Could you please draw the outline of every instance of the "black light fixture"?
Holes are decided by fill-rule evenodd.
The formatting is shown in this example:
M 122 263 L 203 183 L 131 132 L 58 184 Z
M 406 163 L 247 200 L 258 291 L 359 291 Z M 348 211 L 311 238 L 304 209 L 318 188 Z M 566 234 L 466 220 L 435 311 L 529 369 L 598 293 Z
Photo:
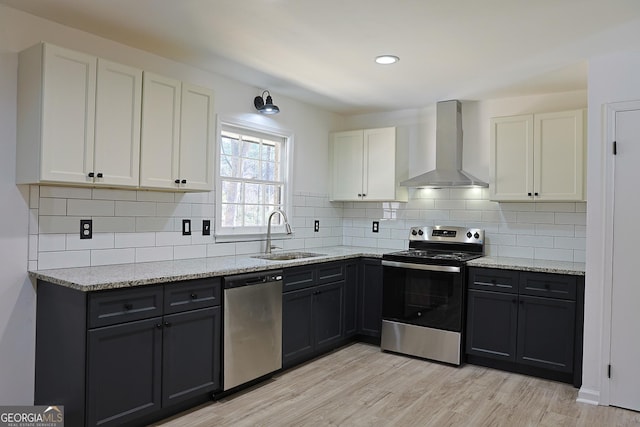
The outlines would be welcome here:
M 254 99 L 254 106 L 260 113 L 265 114 L 276 114 L 280 112 L 279 108 L 274 104 L 271 96 L 268 90 L 264 90 L 261 96 L 256 96 Z M 266 100 L 264 97 L 266 93 L 267 95 Z

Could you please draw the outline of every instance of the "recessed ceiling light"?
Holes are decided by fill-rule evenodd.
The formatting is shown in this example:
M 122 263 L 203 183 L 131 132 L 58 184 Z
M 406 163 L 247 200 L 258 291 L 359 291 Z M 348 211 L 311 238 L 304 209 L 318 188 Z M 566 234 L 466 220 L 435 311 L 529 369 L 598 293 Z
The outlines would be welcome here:
M 386 65 L 392 64 L 397 62 L 399 61 L 399 57 L 392 55 L 380 55 L 375 58 L 375 62 L 379 64 Z

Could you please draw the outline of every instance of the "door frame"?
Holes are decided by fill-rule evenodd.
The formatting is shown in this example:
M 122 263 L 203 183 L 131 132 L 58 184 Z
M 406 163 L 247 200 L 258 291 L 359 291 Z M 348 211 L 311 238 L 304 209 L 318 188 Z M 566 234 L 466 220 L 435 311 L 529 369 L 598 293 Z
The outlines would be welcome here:
M 613 253 L 614 243 L 613 239 L 614 225 L 615 181 L 615 157 L 613 153 L 613 143 L 616 139 L 616 114 L 623 111 L 640 110 L 640 100 L 634 101 L 619 102 L 606 104 L 603 109 L 605 123 L 604 136 L 605 143 L 603 144 L 604 176 L 603 188 L 605 205 L 604 210 L 604 240 L 603 251 L 604 259 L 602 301 L 601 355 L 602 367 L 600 377 L 601 388 L 599 401 L 600 405 L 610 405 L 610 380 L 607 368 L 611 361 L 611 339 L 613 291 Z

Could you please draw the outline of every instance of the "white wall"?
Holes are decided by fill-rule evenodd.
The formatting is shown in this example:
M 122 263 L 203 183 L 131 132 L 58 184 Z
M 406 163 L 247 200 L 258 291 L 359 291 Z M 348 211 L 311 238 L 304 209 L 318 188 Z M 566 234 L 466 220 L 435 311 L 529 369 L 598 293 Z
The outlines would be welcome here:
M 603 107 L 609 103 L 640 99 L 640 51 L 607 55 L 591 59 L 589 64 L 588 97 L 589 106 L 588 121 L 588 195 L 587 230 L 587 255 L 585 310 L 584 350 L 583 384 L 579 396 L 581 400 L 594 402 L 607 403 L 608 397 L 600 394 L 608 389 L 605 379 L 605 370 L 609 360 L 606 354 L 610 344 L 602 340 L 609 335 L 604 329 L 610 326 L 610 318 L 605 318 L 605 312 L 609 311 L 602 303 L 607 300 L 604 294 L 604 282 L 612 279 L 604 276 L 607 269 L 603 243 L 606 241 L 605 216 L 606 193 L 605 182 L 605 140 L 606 124 L 603 114 Z M 640 181 L 640 170 L 627 179 Z
M 294 209 L 303 216 L 292 221 L 299 227 L 296 241 L 287 244 L 302 246 L 313 244 L 331 244 L 341 241 L 340 207 L 336 208 L 329 203 L 326 194 L 328 190 L 328 132 L 338 127 L 342 119 L 336 115 L 278 95 L 277 89 L 252 87 L 223 77 L 26 14 L 0 5 L 0 201 L 0 260 L 0 380 L 0 404 L 32 404 L 33 388 L 35 293 L 27 274 L 27 262 L 30 257 L 32 269 L 37 267 L 37 244 L 40 235 L 32 220 L 30 254 L 27 256 L 29 207 L 37 220 L 41 199 L 52 194 L 50 190 L 39 191 L 46 187 L 31 186 L 33 197 L 28 196 L 29 188 L 15 186 L 15 140 L 17 69 L 17 52 L 39 42 L 44 41 L 211 88 L 215 91 L 215 111 L 220 115 L 258 123 L 291 131 L 295 137 L 294 162 Z M 271 89 L 271 94 L 282 111 L 278 116 L 266 117 L 255 113 L 252 100 L 264 89 Z M 89 201 L 102 197 L 115 201 L 122 197 L 122 193 L 89 190 L 83 197 Z M 96 252 L 97 263 L 108 263 L 132 251 Z M 304 228 L 316 216 L 324 217 L 320 233 L 310 233 Z M 202 201 L 195 196 L 184 197 L 190 209 L 197 210 Z M 179 255 L 194 256 L 202 253 L 202 245 L 195 245 L 197 250 L 187 249 L 178 250 Z M 168 193 L 154 193 L 161 204 Z M 67 199 L 69 193 L 63 192 L 52 198 Z M 207 202 L 213 197 L 206 195 Z M 115 246 L 115 231 L 112 238 Z

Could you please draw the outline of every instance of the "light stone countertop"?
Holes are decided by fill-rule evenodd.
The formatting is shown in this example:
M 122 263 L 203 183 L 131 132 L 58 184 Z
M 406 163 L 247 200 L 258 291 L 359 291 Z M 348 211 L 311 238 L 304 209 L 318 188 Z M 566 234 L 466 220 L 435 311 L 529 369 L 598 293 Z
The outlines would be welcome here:
M 275 269 L 362 257 L 381 258 L 384 253 L 394 252 L 396 250 L 364 247 L 339 246 L 305 249 L 300 251 L 322 254 L 321 256 L 283 261 L 272 261 L 254 258 L 250 254 L 168 261 L 57 269 L 29 271 L 30 277 L 86 292 L 110 289 L 122 288 L 203 278 L 225 276 L 237 274 Z M 584 275 L 585 264 L 568 262 L 501 257 L 483 257 L 468 262 L 469 266 L 576 275 Z M 298 252 L 298 250 L 292 250 L 287 252 Z
M 524 271 L 540 272 L 575 275 L 581 276 L 585 276 L 585 264 L 581 263 L 547 260 L 539 260 L 519 258 L 503 257 L 482 257 L 468 262 L 467 265 L 473 267 L 482 267 L 502 269 L 508 269 Z
M 389 249 L 339 246 L 273 252 L 313 252 L 323 256 L 283 261 L 272 261 L 254 258 L 250 254 L 242 255 L 141 263 L 29 271 L 30 277 L 85 292 L 138 286 L 194 279 L 231 275 L 250 272 L 261 271 L 361 257 L 371 257 L 380 258 L 383 253 L 394 251 Z

